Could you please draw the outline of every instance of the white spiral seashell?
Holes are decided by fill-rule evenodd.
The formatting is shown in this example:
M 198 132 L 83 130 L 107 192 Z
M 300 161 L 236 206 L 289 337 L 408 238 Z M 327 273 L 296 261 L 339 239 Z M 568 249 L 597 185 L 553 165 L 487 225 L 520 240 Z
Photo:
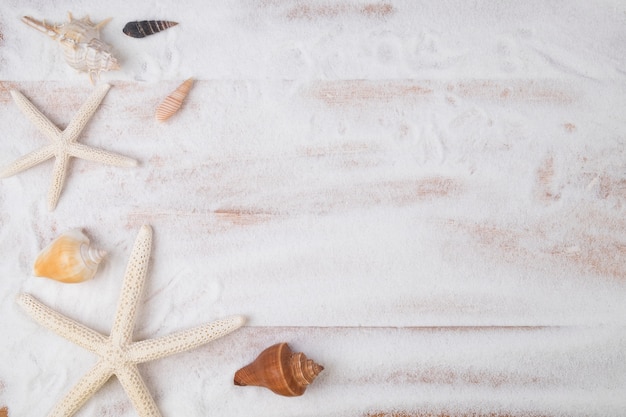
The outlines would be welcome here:
M 97 24 L 92 23 L 88 16 L 81 19 L 76 19 L 68 12 L 68 22 L 58 25 L 51 25 L 28 16 L 22 18 L 23 22 L 57 41 L 63 50 L 67 64 L 78 71 L 88 73 L 92 83 L 98 79 L 100 72 L 120 69 L 118 61 L 112 54 L 112 47 L 100 39 L 100 29 L 106 25 L 111 19 L 107 19 Z
M 106 251 L 101 250 L 88 245 L 89 244 L 81 244 L 80 248 L 81 252 L 81 256 L 85 263 L 93 268 L 97 268 L 98 265 L 102 260 L 106 254 Z
M 107 253 L 91 246 L 88 238 L 78 228 L 64 233 L 57 238 L 41 251 L 36 260 L 34 265 L 33 272 L 35 276 L 48 278 L 66 283 L 79 283 L 93 278 L 100 263 Z

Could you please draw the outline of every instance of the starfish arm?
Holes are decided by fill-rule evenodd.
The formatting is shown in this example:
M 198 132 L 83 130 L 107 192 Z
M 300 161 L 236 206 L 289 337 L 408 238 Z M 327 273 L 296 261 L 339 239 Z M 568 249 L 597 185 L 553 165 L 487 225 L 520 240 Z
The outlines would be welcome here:
M 113 374 L 109 366 L 102 359 L 84 375 L 62 399 L 57 403 L 55 407 L 49 415 L 49 417 L 70 417 L 74 415 L 90 397 L 94 395 L 98 390 Z
M 69 155 L 66 154 L 62 155 L 57 155 L 54 165 L 53 170 L 52 176 L 52 180 L 48 194 L 48 207 L 49 211 L 53 211 L 56 206 L 59 198 L 62 191 L 66 176 L 69 159 Z
M 134 343 L 129 347 L 128 354 L 128 360 L 135 363 L 140 363 L 157 359 L 192 349 L 224 336 L 232 332 L 242 326 L 246 322 L 243 316 L 233 316 L 219 320 L 190 329 L 174 333 L 168 336 L 156 339 L 150 339 Z
M 110 338 L 114 345 L 121 346 L 128 344 L 131 340 L 135 317 L 137 308 L 143 289 L 149 261 L 152 241 L 152 229 L 145 224 L 140 230 L 133 247 L 125 274 L 121 292 L 114 321 L 112 327 Z
M 26 97 L 16 90 L 11 90 L 11 94 L 18 107 L 22 112 L 38 129 L 41 132 L 51 140 L 57 140 L 63 132 L 57 127 L 30 102 Z
M 21 294 L 17 300 L 18 304 L 36 321 L 41 325 L 77 345 L 97 354 L 106 343 L 106 337 L 99 333 L 53 310 L 45 305 L 29 294 Z
M 6 178 L 32 167 L 50 158 L 54 155 L 55 145 L 49 145 L 31 152 L 23 156 L 11 164 L 0 171 L 0 178 Z
M 160 417 L 162 416 L 155 403 L 142 378 L 137 369 L 136 365 L 128 365 L 121 370 L 116 372 L 117 377 L 134 406 L 139 417 Z
M 73 143 L 69 148 L 69 153 L 71 156 L 87 160 L 98 162 L 109 165 L 124 167 L 132 167 L 137 166 L 137 160 L 111 152 L 100 149 L 77 143 Z
M 63 132 L 63 136 L 68 139 L 68 142 L 75 142 L 79 135 L 98 108 L 110 88 L 110 84 L 103 84 L 96 87 L 85 103 L 80 108 L 77 113 Z

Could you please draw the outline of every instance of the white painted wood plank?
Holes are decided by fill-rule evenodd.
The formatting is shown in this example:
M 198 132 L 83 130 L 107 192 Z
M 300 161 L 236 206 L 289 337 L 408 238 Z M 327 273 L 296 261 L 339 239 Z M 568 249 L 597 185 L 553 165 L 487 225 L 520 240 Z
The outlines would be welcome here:
M 105 80 L 154 81 L 195 76 L 201 79 L 377 79 L 419 78 L 456 79 L 460 75 L 470 78 L 583 77 L 623 77 L 626 54 L 623 47 L 624 34 L 623 5 L 619 2 L 608 2 L 598 5 L 583 1 L 569 2 L 566 7 L 559 3 L 504 1 L 495 6 L 487 2 L 470 3 L 451 1 L 435 4 L 426 1 L 398 0 L 371 1 L 359 0 L 268 1 L 264 0 L 216 1 L 209 5 L 199 0 L 187 1 L 184 7 L 159 6 L 139 3 L 130 8 L 124 0 L 114 0 L 103 4 L 6 0 L 0 10 L 2 41 L 16 47 L 20 53 L 6 53 L 0 70 L 0 79 L 23 80 L 64 80 L 74 78 L 73 70 L 66 66 L 60 53 L 44 35 L 26 26 L 19 20 L 21 16 L 30 15 L 55 23 L 64 23 L 68 7 L 78 17 L 88 14 L 96 21 L 114 18 L 103 30 L 103 38 L 112 45 L 123 64 L 123 71 L 103 75 Z M 179 25 L 157 36 L 136 40 L 123 35 L 122 29 L 126 22 L 148 17 L 179 21 Z
M 435 415 L 457 417 L 470 415 L 487 416 L 620 416 L 626 404 L 623 394 L 626 371 L 624 329 L 574 327 L 570 328 L 416 328 L 408 329 L 372 328 L 316 328 L 246 327 L 225 338 L 193 351 L 144 365 L 140 369 L 164 416 L 183 412 L 190 417 L 220 414 L 270 416 L 277 415 L 304 416 L 316 415 L 325 416 L 404 416 L 421 417 Z M 4 381 L 7 396 L 25 390 L 37 392 L 45 387 L 46 395 L 35 402 L 14 405 L 11 409 L 12 415 L 44 415 L 69 386 L 92 364 L 94 358 L 68 343 L 62 349 L 52 351 L 46 347 L 55 341 L 55 336 L 26 323 L 29 333 L 13 343 L 26 345 L 39 362 L 21 369 L 22 378 Z M 235 371 L 250 362 L 266 347 L 282 341 L 323 365 L 325 369 L 301 397 L 291 398 L 278 396 L 263 388 L 234 386 L 232 380 Z M 76 416 L 113 414 L 117 417 L 129 417 L 135 415 L 118 382 L 112 380 Z
M 86 297 L 97 297 L 106 288 L 117 288 L 134 234 L 142 223 L 153 224 L 157 238 L 151 282 L 154 288 L 175 285 L 203 287 L 212 303 L 204 307 L 209 314 L 245 312 L 255 325 L 538 325 L 624 323 L 626 229 L 623 217 L 623 139 L 617 135 L 619 106 L 607 108 L 596 94 L 624 103 L 623 86 L 607 82 L 603 91 L 594 83 L 543 80 L 434 82 L 392 81 L 353 81 L 296 85 L 288 81 L 198 81 L 181 113 L 164 125 L 153 120 L 154 107 L 177 83 L 149 86 L 122 83 L 114 86 L 85 132 L 83 142 L 140 159 L 138 169 L 113 168 L 75 160 L 56 212 L 44 210 L 50 167 L 43 165 L 2 182 L 3 234 L 23 240 L 20 245 L 7 238 L 2 242 L 16 263 L 11 272 L 23 288 L 66 301 L 77 291 L 29 277 L 31 264 L 39 249 L 67 227 L 83 227 L 112 255 L 96 280 L 80 288 Z M 20 88 L 61 127 L 88 93 L 87 89 L 66 83 L 5 83 L 5 88 Z M 0 161 L 6 163 L 46 142 L 13 105 L 5 89 L 3 120 L 14 124 Z M 185 292 L 171 291 L 165 301 L 195 316 L 197 307 L 187 304 Z M 603 111 L 602 117 L 586 112 L 590 104 Z M 271 307 L 285 302 L 290 315 Z M 598 137 L 598 122 L 605 126 Z

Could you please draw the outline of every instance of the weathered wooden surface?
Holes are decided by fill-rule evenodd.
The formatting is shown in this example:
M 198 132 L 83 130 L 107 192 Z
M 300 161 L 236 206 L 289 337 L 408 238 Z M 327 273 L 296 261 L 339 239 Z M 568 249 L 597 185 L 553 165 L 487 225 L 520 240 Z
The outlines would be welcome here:
M 143 366 L 141 370 L 164 415 L 287 416 L 452 417 L 623 416 L 626 409 L 626 139 L 624 131 L 626 108 L 626 10 L 619 4 L 472 4 L 456 1 L 436 5 L 410 1 L 248 1 L 193 4 L 188 11 L 163 4 L 158 14 L 182 24 L 140 43 L 121 34 L 123 24 L 148 13 L 139 5 L 126 6 L 121 0 L 97 5 L 7 1 L 0 11 L 0 167 L 47 142 L 13 104 L 9 90 L 18 89 L 62 129 L 92 90 L 87 79 L 68 70 L 53 42 L 18 21 L 25 14 L 61 22 L 68 7 L 78 16 L 88 12 L 96 20 L 115 17 L 103 34 L 124 59 L 124 70 L 101 77 L 113 86 L 79 141 L 139 159 L 138 168 L 122 169 L 74 159 L 56 211 L 45 210 L 51 162 L 0 181 L 0 335 L 0 386 L 0 402 L 13 415 L 43 415 L 93 363 L 93 357 L 38 327 L 14 305 L 19 292 L 30 292 L 61 312 L 103 332 L 108 332 L 131 245 L 141 224 L 150 223 L 156 232 L 146 296 L 137 324 L 136 338 L 163 335 L 229 314 L 246 314 L 248 327 L 193 352 Z M 232 386 L 232 374 L 267 346 L 285 340 L 327 368 L 301 399 L 284 399 L 265 390 Z M 80 227 L 109 255 L 93 281 L 76 286 L 65 286 L 30 276 L 32 261 L 49 240 L 71 227 Z M 118 383 L 109 383 L 78 415 L 132 416 L 134 412 Z M 163 124 L 154 120 L 154 107 L 187 76 L 198 79 L 179 114 Z
M 468 82 L 492 122 L 471 111 L 445 123 L 446 138 L 410 132 L 419 125 L 405 116 L 393 121 L 398 110 L 435 118 L 451 93 L 448 83 L 420 82 L 418 98 L 395 91 L 416 89 L 414 82 L 337 82 L 291 90 L 291 82 L 198 81 L 182 112 L 168 125 L 154 122 L 154 107 L 177 83 L 156 87 L 116 82 L 84 135 L 84 143 L 109 149 L 141 160 L 139 169 L 119 169 L 74 159 L 58 208 L 52 214 L 44 210 L 51 166 L 45 164 L 3 181 L 6 235 L 29 240 L 27 259 L 33 259 L 41 246 L 66 228 L 81 226 L 122 260 L 126 253 L 107 241 L 108 231 L 125 229 L 125 249 L 142 223 L 154 225 L 158 239 L 154 251 L 156 282 L 173 273 L 183 286 L 188 276 L 202 275 L 219 288 L 220 310 L 232 314 L 244 307 L 255 325 L 374 325 L 378 326 L 465 325 L 553 325 L 625 323 L 626 234 L 620 140 L 587 141 L 593 127 L 579 126 L 572 132 L 565 125 L 573 120 L 570 114 L 594 98 L 581 94 L 581 83 L 495 82 Z M 52 82 L 42 91 L 42 83 L 4 83 L 5 114 L 24 138 L 8 142 L 3 159 L 7 163 L 45 141 L 9 100 L 6 88 L 19 88 L 60 124 L 72 117 L 77 105 L 45 105 L 85 100 L 90 90 Z M 549 148 L 534 137 L 532 121 L 548 112 L 556 120 Z M 332 124 L 351 126 L 342 136 L 307 138 L 317 129 L 328 130 Z M 303 114 L 311 115 L 317 127 L 280 122 Z M 369 90 L 373 96 L 351 104 L 349 91 Z M 574 96 L 577 103 L 557 103 L 535 97 Z M 508 88 L 519 97 L 504 105 L 499 97 Z M 290 316 L 269 307 L 276 304 L 290 304 Z M 14 205 L 34 205 L 36 212 L 10 209 Z M 376 127 L 376 116 L 388 119 L 390 126 Z M 401 138 L 403 121 L 416 124 Z M 268 115 L 262 103 L 277 97 Z M 496 144 L 481 139 L 487 134 L 496 134 Z M 522 120 L 507 126 L 511 113 Z M 243 109 L 230 120 L 228 109 Z M 176 272 L 160 264 L 181 265 Z M 263 297 L 259 297 L 257 282 L 263 282 Z M 484 122 L 484 133 L 471 132 Z M 26 223 L 35 233 L 20 232 Z M 384 90 L 391 98 L 378 97 Z
M 256 403 L 268 414 L 310 416 L 312 409 L 317 415 L 387 416 L 396 415 L 409 416 L 560 416 L 619 415 L 626 405 L 622 394 L 626 376 L 626 363 L 623 359 L 626 340 L 624 333 L 606 329 L 570 327 L 540 328 L 460 328 L 272 327 L 245 327 L 240 332 L 193 351 L 142 366 L 141 370 L 165 415 L 174 415 L 181 412 L 214 414 L 240 415 L 252 412 Z M 235 370 L 253 360 L 264 347 L 286 340 L 296 349 L 324 365 L 325 369 L 301 398 L 280 397 L 263 388 L 233 386 L 232 381 Z M 39 375 L 39 385 L 48 386 L 61 378 L 60 392 L 48 395 L 38 401 L 37 409 L 44 413 L 55 403 L 57 397 L 93 363 L 93 356 L 68 348 L 46 358 L 44 346 L 31 349 L 41 363 L 28 365 L 23 372 L 28 373 L 40 367 L 46 370 Z M 87 404 L 84 415 L 133 415 L 119 383 L 108 383 L 93 401 Z M 55 343 L 55 336 L 33 332 L 25 342 Z M 7 381 L 7 385 L 25 386 L 22 381 Z M 67 362 L 75 365 L 67 369 L 58 366 Z

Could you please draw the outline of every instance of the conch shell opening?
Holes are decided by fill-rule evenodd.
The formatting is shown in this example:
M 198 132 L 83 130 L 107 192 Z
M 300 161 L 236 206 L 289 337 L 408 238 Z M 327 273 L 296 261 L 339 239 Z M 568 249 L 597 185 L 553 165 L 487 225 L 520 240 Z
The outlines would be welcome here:
M 65 283 L 77 283 L 86 281 L 94 277 L 100 263 L 106 254 L 106 252 L 92 247 L 89 240 L 81 230 L 73 229 L 62 234 L 42 250 L 35 261 L 33 269 L 33 274 L 38 277 L 45 277 Z
M 307 388 L 324 368 L 312 360 L 308 359 L 304 353 L 293 353 L 287 343 L 278 343 L 264 350 L 253 362 L 237 371 L 234 377 L 234 384 L 240 386 L 259 386 L 267 388 L 277 394 L 290 397 L 302 395 Z

